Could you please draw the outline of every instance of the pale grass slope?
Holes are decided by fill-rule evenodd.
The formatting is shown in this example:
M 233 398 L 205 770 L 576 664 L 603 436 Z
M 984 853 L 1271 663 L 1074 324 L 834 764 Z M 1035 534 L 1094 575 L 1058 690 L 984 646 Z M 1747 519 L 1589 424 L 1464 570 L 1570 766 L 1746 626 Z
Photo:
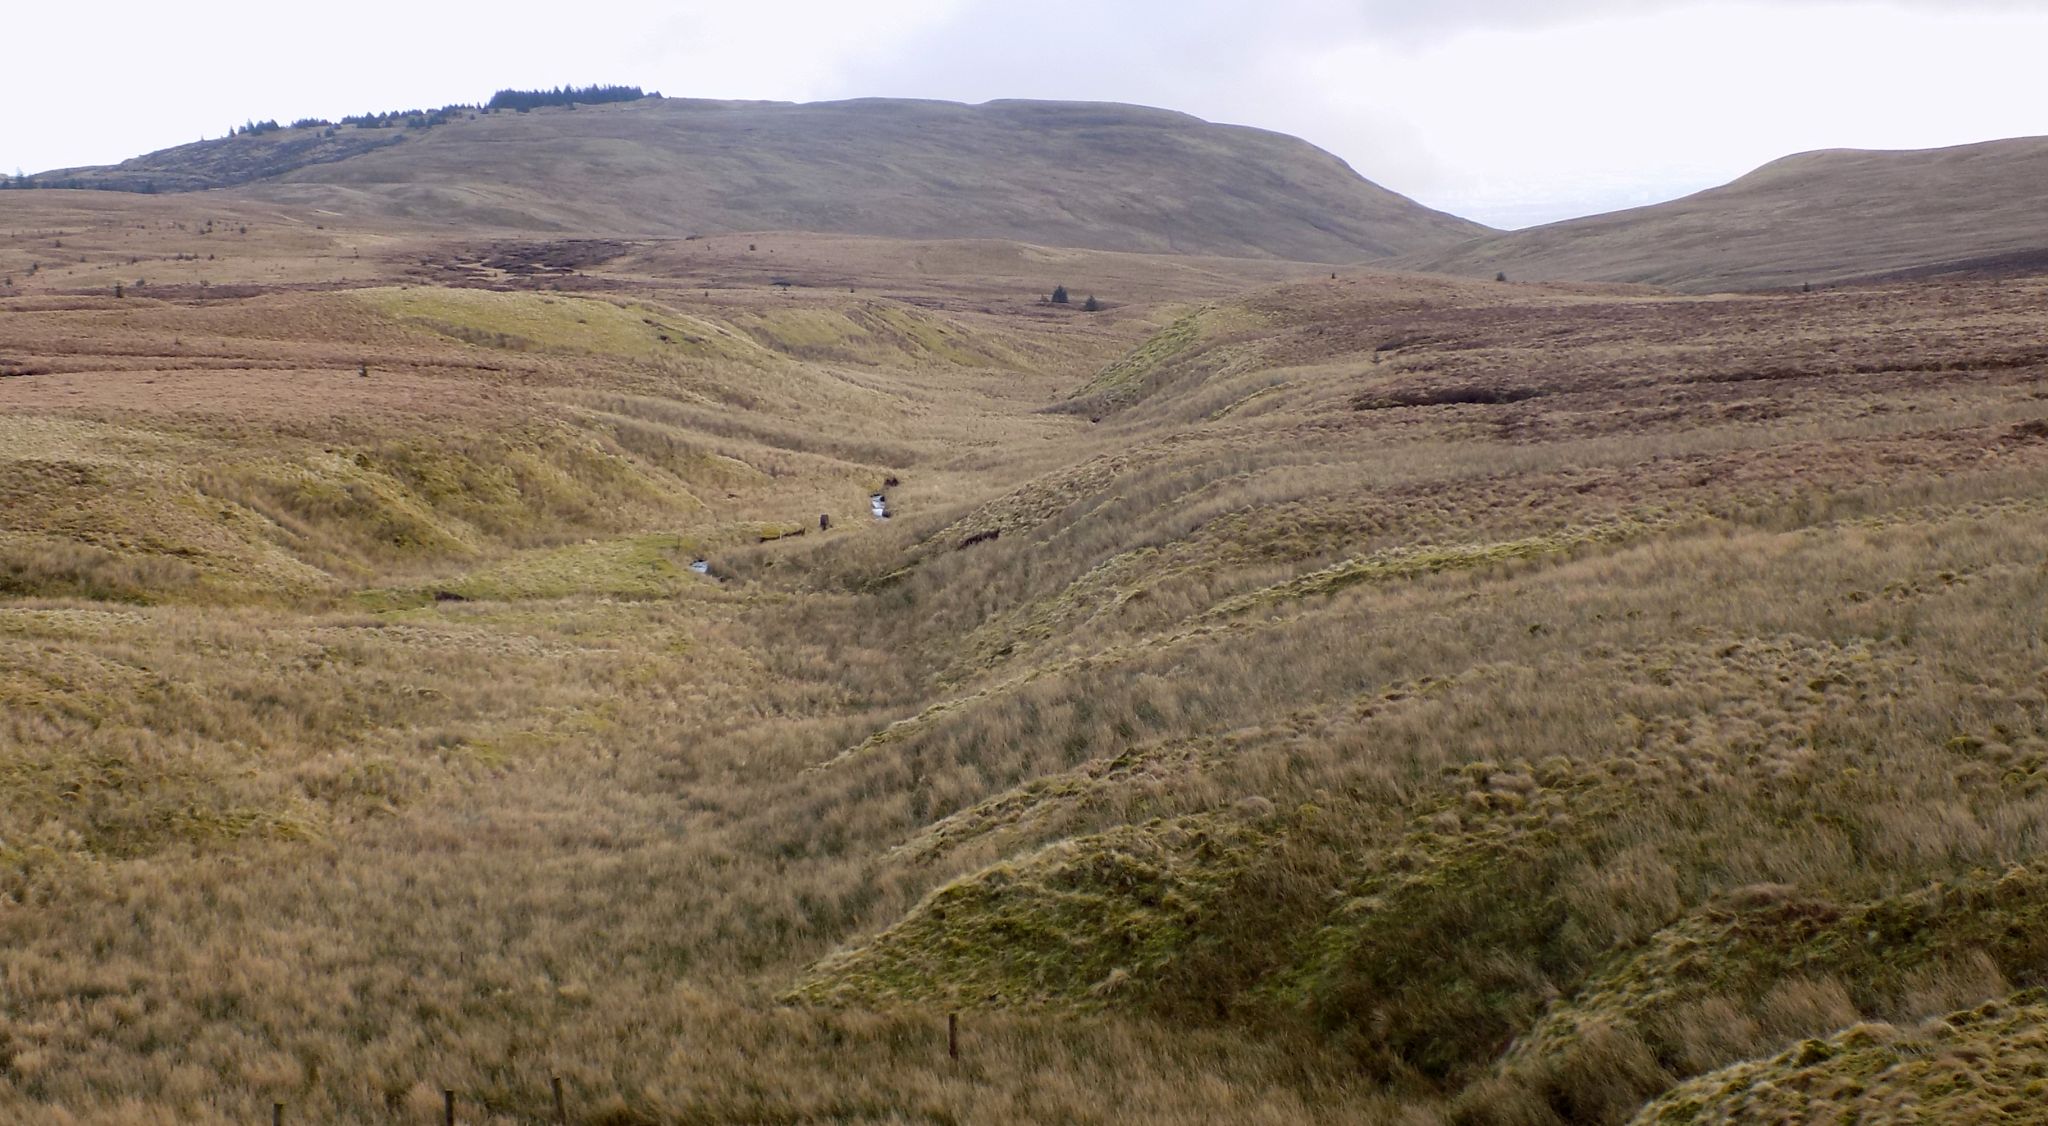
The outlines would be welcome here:
M 1516 280 L 1566 279 L 1647 283 L 1697 291 L 1793 287 L 1896 274 L 2030 273 L 2048 269 L 2048 198 L 2039 189 L 2048 178 L 2048 138 L 2020 138 L 1941 149 L 1913 151 L 1820 151 L 1783 158 L 1728 184 L 1677 201 L 1482 238 L 1445 253 L 1409 255 L 1403 263 L 1415 268 L 1489 277 L 1501 272 Z

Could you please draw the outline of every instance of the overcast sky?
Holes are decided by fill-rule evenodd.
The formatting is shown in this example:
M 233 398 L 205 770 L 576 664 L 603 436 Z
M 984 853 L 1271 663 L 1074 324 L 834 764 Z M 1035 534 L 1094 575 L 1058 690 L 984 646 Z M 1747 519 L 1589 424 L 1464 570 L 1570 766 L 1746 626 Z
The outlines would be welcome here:
M 1822 147 L 1915 148 L 2048 132 L 2048 99 L 2039 77 L 2048 49 L 2048 0 L 1095 0 L 1091 3 L 1022 3 L 1017 0 L 775 0 L 432 3 L 359 0 L 343 5 L 219 2 L 10 3 L 6 16 L 8 97 L 0 101 L 0 170 L 98 164 L 221 133 L 250 117 L 284 119 L 480 101 L 498 88 L 620 82 L 680 96 L 807 100 L 887 95 L 975 101 L 1011 97 L 1131 101 L 1297 134 L 1340 155 L 1362 174 L 1430 205 L 1501 226 L 1518 226 L 1667 199 L 1731 179 L 1775 157 Z

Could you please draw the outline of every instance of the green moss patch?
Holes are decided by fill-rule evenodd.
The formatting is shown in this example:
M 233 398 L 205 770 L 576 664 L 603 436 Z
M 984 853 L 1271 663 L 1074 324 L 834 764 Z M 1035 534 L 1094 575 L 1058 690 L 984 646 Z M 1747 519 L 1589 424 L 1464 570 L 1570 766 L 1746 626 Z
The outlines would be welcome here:
M 1195 348 L 1204 335 L 1205 320 L 1214 315 L 1212 310 L 1202 310 L 1181 317 L 1105 368 L 1069 398 L 1072 408 L 1078 411 L 1087 409 L 1108 410 L 1126 406 L 1144 397 L 1157 383 L 1170 365 Z
M 1647 1106 L 1634 1121 L 1641 1126 L 1702 1126 L 1762 1122 L 1852 1123 L 1856 1122 L 2017 1124 L 2039 1122 L 2048 1103 L 2048 1004 L 2039 990 L 2030 990 L 1906 1030 L 1887 1024 L 1861 1024 L 1824 1039 L 1809 1039 L 1772 1058 L 1733 1065 L 1680 1086 Z
M 469 289 L 403 288 L 366 290 L 356 296 L 375 311 L 399 321 L 478 346 L 505 350 L 578 353 L 644 360 L 661 356 L 706 358 L 733 361 L 760 361 L 765 353 L 749 339 L 724 325 L 644 304 L 618 304 L 593 298 L 521 292 L 506 293 Z
M 1727 1056 L 1757 1044 L 1828 1032 L 1847 1005 L 1859 1017 L 1907 1015 L 1930 990 L 2001 992 L 2007 981 L 2048 981 L 2048 878 L 2023 868 L 2000 875 L 1979 874 L 1896 897 L 1843 906 L 1774 886 L 1746 889 L 1689 915 L 1600 972 L 1515 1042 L 1501 1073 L 1558 1101 L 1582 1085 L 1571 1081 L 1622 1044 L 1666 1075 L 1682 1078 L 1728 1063 Z
M 357 598 L 368 607 L 384 609 L 421 605 L 436 600 L 495 601 L 545 600 L 587 595 L 632 599 L 665 598 L 702 579 L 687 570 L 694 555 L 694 543 L 676 534 L 655 534 L 581 543 L 520 553 L 505 560 L 446 581 L 411 588 L 364 591 Z
M 812 968 L 792 992 L 793 999 L 832 1004 L 944 1003 L 958 1005 L 1097 1004 L 1153 975 L 1186 953 L 1239 875 L 1249 867 L 1267 834 L 1245 823 L 1207 816 L 1129 826 L 1062 843 L 1020 861 L 996 865 L 933 891 L 907 918 L 859 947 L 830 957 Z
M 875 364 L 912 360 L 970 367 L 1023 367 L 1025 362 L 1012 348 L 920 311 L 896 303 L 869 301 L 842 308 L 801 307 L 740 315 L 734 323 L 758 344 L 774 351 L 812 361 Z

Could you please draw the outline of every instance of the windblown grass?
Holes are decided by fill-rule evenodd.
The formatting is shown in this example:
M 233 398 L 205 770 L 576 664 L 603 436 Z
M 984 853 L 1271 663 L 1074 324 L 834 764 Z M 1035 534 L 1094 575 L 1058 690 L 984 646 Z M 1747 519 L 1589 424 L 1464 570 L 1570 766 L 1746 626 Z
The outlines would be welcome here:
M 0 380 L 0 1114 L 21 1122 L 254 1121 L 284 1100 L 294 1121 L 432 1120 L 445 1087 L 487 1121 L 543 1120 L 559 1073 L 577 1121 L 1614 1122 L 1660 1114 L 1949 1098 L 1946 1031 L 1832 1034 L 1859 1022 L 1914 1023 L 2048 982 L 2034 886 L 2048 815 L 2044 370 L 2018 344 L 2039 332 L 2040 286 L 1934 286 L 1719 301 L 1379 277 L 1311 283 L 1214 304 L 1189 335 L 1174 304 L 1079 330 L 1052 316 L 909 307 L 864 295 L 692 294 L 621 270 L 576 293 L 403 289 L 164 302 L 135 312 L 9 303 L 10 359 L 49 373 Z M 1955 1055 L 2001 1107 L 2024 1067 L 1978 1036 Z M 2032 1001 L 1978 1019 L 2024 1048 Z M 1098 422 L 1054 409 L 1078 389 L 1107 394 Z M 963 1059 L 945 1057 L 945 1012 L 963 1014 Z M 729 353 L 689 355 L 684 327 Z

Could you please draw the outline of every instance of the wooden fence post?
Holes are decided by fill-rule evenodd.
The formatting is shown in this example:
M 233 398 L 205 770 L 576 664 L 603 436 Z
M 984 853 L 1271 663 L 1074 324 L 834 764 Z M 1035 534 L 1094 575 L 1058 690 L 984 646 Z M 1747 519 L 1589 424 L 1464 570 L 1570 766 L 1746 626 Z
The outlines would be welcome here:
M 275 1102 L 273 1105 L 273 1111 L 272 1122 L 273 1126 L 282 1126 L 285 1106 L 283 1102 Z
M 959 1044 L 959 1018 L 957 1012 L 948 1012 L 948 1053 L 951 1060 L 957 1061 L 960 1057 Z
M 569 1120 L 567 1115 L 563 1084 L 561 1077 L 555 1075 L 552 1079 L 552 1089 L 556 1118 L 559 1126 L 567 1126 Z
M 444 1118 L 445 1126 L 455 1126 L 456 1120 L 456 1093 L 451 1089 L 444 1089 Z

